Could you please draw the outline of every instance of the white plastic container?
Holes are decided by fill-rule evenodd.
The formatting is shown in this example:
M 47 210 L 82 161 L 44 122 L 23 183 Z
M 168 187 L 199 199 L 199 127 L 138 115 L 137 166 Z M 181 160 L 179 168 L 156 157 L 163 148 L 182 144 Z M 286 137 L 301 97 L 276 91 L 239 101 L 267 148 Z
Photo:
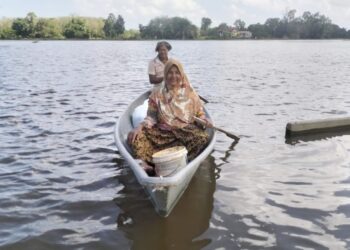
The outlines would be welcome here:
M 187 165 L 187 151 L 185 147 L 183 146 L 178 146 L 174 147 L 162 150 L 152 155 L 153 161 L 155 165 L 155 170 L 157 175 L 167 177 L 165 176 L 170 176 L 179 170 Z
M 146 99 L 143 104 L 142 104 L 136 108 L 132 114 L 132 123 L 134 128 L 138 127 L 139 124 L 144 121 L 145 117 L 147 116 L 148 104 L 148 99 Z

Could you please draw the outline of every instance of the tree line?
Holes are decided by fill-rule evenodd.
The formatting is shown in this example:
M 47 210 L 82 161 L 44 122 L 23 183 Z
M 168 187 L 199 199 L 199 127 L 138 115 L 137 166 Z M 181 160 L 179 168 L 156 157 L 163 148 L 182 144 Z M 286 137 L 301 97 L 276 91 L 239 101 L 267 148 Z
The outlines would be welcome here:
M 119 15 L 117 17 L 111 13 L 106 19 L 89 17 L 78 17 L 74 16 L 70 17 L 54 18 L 38 18 L 34 12 L 29 12 L 24 18 L 6 19 L 0 20 L 0 39 L 137 39 L 139 31 L 133 30 L 125 31 L 125 23 L 123 17 Z
M 256 38 L 277 38 L 300 39 L 320 39 L 343 38 L 350 38 L 350 30 L 346 30 L 345 28 L 341 28 L 337 25 L 332 23 L 332 21 L 327 17 L 317 12 L 313 14 L 308 11 L 304 12 L 300 17 L 296 17 L 296 10 L 290 10 L 281 18 L 270 18 L 266 20 L 264 24 L 254 24 L 249 26 L 248 30 L 252 32 Z
M 297 18 L 296 14 L 296 10 L 290 10 L 281 18 L 268 18 L 264 24 L 257 23 L 247 26 L 243 20 L 238 19 L 231 24 L 222 23 L 215 27 L 211 27 L 212 23 L 211 19 L 207 17 L 202 18 L 200 27 L 198 27 L 185 18 L 179 17 L 158 17 L 151 19 L 147 26 L 140 24 L 138 30 L 125 30 L 125 21 L 121 15 L 115 16 L 112 12 L 107 18 L 77 17 L 77 16 L 57 18 L 38 18 L 34 12 L 28 13 L 26 17 L 10 19 L 6 18 L 0 19 L 0 39 L 116 39 L 125 40 L 130 39 L 134 40 L 145 39 L 231 39 L 242 38 L 265 39 L 319 39 L 350 38 L 350 31 L 340 27 L 332 22 L 329 18 L 317 12 L 313 14 L 307 11 Z

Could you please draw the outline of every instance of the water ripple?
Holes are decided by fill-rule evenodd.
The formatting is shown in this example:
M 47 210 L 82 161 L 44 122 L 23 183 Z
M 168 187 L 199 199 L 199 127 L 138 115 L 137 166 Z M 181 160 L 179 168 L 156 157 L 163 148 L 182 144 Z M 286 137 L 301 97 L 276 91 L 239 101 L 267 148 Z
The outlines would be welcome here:
M 290 121 L 347 116 L 349 107 L 350 91 L 348 86 L 350 58 L 349 43 L 344 41 L 172 41 L 172 56 L 181 59 L 191 82 L 198 93 L 210 101 L 207 106 L 217 126 L 241 135 L 242 140 L 237 144 L 220 132 L 213 152 L 203 163 L 171 215 L 166 219 L 158 218 L 148 198 L 114 145 L 113 132 L 115 122 L 132 100 L 150 88 L 147 75 L 147 61 L 155 56 L 154 41 L 77 41 L 42 41 L 35 43 L 28 41 L 0 41 L 0 108 L 0 187 L 1 191 L 0 210 L 0 249 L 254 249 L 349 249 L 350 213 L 349 169 L 350 135 L 344 134 L 316 139 L 302 138 L 288 144 L 284 137 L 286 123 Z

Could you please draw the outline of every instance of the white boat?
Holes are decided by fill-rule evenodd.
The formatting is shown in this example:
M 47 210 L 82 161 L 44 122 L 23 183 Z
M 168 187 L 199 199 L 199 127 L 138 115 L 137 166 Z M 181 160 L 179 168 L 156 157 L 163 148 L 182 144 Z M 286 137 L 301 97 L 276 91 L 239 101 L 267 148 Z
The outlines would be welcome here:
M 175 206 L 186 189 L 199 166 L 202 161 L 212 152 L 216 138 L 216 134 L 214 129 L 207 129 L 210 138 L 207 146 L 199 155 L 180 170 L 172 175 L 167 177 L 152 177 L 147 175 L 147 174 L 140 165 L 139 162 L 134 159 L 132 154 L 131 149 L 127 143 L 127 134 L 134 128 L 132 122 L 132 115 L 134 110 L 145 102 L 148 98 L 150 91 L 148 91 L 140 96 L 128 106 L 127 110 L 120 116 L 116 124 L 114 133 L 116 144 L 120 153 L 128 163 L 138 181 L 144 188 L 149 195 L 157 213 L 163 217 L 167 217 Z M 206 115 L 210 118 L 210 116 L 205 108 Z

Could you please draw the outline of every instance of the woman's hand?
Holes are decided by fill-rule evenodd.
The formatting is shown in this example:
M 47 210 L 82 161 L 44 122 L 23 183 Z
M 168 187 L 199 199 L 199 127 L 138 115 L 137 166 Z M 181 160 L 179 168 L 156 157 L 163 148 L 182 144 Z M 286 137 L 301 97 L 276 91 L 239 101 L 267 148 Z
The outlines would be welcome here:
M 205 126 L 207 128 L 212 128 L 213 126 L 212 122 L 206 117 L 202 118 L 205 122 L 206 123 Z
M 143 126 L 141 123 L 137 128 L 134 129 L 130 132 L 129 133 L 127 139 L 129 145 L 133 145 L 132 144 L 136 139 L 141 132 L 142 132 Z
M 212 122 L 204 115 L 199 117 L 197 117 L 201 120 L 196 120 L 196 122 L 202 126 L 203 126 L 203 129 L 208 128 L 212 128 L 213 126 Z

